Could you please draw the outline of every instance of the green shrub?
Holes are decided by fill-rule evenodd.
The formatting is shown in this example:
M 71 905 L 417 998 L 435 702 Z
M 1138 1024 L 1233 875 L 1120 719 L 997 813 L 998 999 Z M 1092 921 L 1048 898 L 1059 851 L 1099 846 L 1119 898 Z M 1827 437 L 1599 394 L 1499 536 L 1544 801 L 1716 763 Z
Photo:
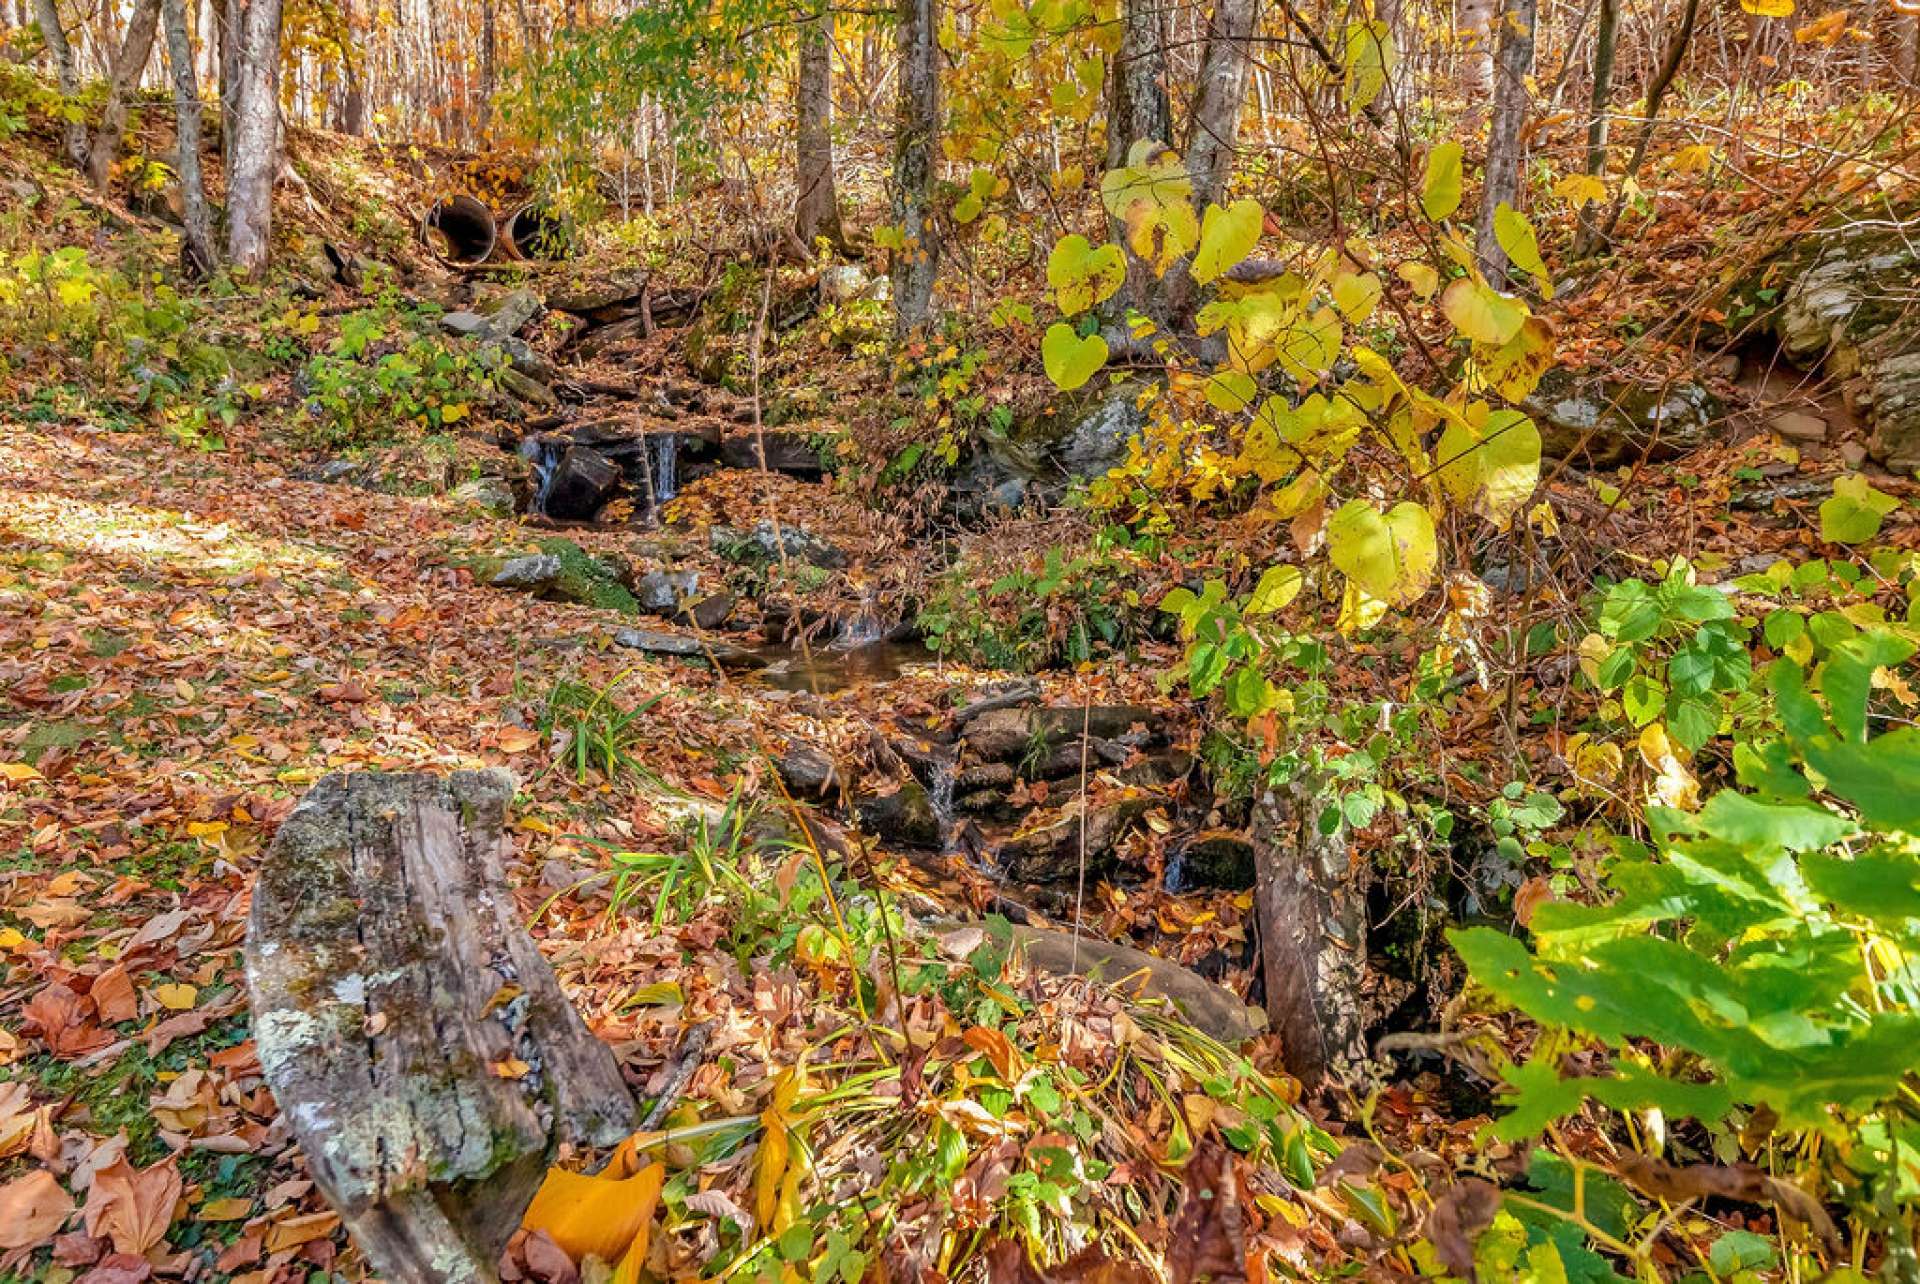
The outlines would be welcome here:
M 438 430 L 454 425 L 491 394 L 507 359 L 497 349 L 473 348 L 463 340 L 431 329 L 428 316 L 378 306 L 344 315 L 338 337 L 308 361 L 305 371 L 308 417 L 305 438 L 315 446 L 333 451 L 390 441 L 410 426 Z

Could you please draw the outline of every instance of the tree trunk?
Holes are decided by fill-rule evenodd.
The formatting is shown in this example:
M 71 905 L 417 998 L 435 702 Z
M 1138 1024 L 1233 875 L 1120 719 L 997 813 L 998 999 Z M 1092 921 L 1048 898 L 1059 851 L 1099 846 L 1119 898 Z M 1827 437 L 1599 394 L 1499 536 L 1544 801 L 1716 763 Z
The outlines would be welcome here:
M 1258 924 L 1267 1013 L 1272 1030 L 1280 1036 L 1286 1070 L 1310 1089 L 1344 1064 L 1365 1056 L 1361 988 L 1367 971 L 1366 895 L 1369 867 L 1363 858 L 1356 862 L 1343 839 L 1321 833 L 1318 816 L 1334 801 L 1311 781 L 1297 780 L 1281 791 L 1266 793 L 1255 810 L 1253 833 L 1256 849 L 1255 915 Z
M 221 143 L 224 169 L 230 177 L 234 159 L 233 143 L 237 130 L 236 110 L 239 92 L 242 33 L 247 10 L 244 0 L 213 0 L 221 7 L 222 19 L 220 25 L 220 75 L 218 87 L 221 125 Z
M 1493 111 L 1484 184 L 1476 237 L 1476 256 L 1484 277 L 1496 287 L 1503 285 L 1509 259 L 1495 236 L 1495 213 L 1500 204 L 1516 205 L 1519 194 L 1530 96 L 1527 84 L 1533 61 L 1537 0 L 1508 0 L 1501 16 Z
M 1679 25 L 1653 78 L 1650 82 L 1642 109 L 1642 123 L 1624 175 L 1627 180 L 1636 178 L 1645 159 L 1656 125 L 1658 114 L 1666 93 L 1678 72 L 1695 29 L 1700 0 L 1686 0 Z M 1616 194 L 1597 241 L 1611 239 L 1625 205 L 1626 184 L 1623 180 L 1621 191 Z
M 380 1276 L 396 1284 L 487 1284 L 560 1144 L 612 1146 L 634 1126 L 634 1104 L 610 1049 L 588 1031 L 526 930 L 502 870 L 513 777 L 495 770 L 451 774 L 334 773 L 319 782 L 285 821 L 260 866 L 247 929 L 244 961 L 261 1068 L 313 1178 Z
M 77 105 L 80 87 L 73 52 L 59 19 L 56 0 L 35 0 L 35 13 L 47 49 L 54 62 L 58 87 L 67 106 Z M 85 168 L 87 156 L 87 140 L 84 121 L 75 119 L 64 122 L 64 143 L 69 158 L 78 167 Z
M 1590 177 L 1605 178 L 1612 82 L 1617 42 L 1618 0 L 1600 0 L 1600 4 L 1593 61 L 1585 171 Z M 1600 202 L 1594 201 L 1582 206 L 1574 250 L 1576 259 L 1590 253 L 1598 238 Z
M 1393 122 L 1397 131 L 1404 135 L 1406 127 L 1404 117 L 1409 101 L 1409 87 L 1413 82 L 1415 67 L 1412 50 L 1407 35 L 1406 0 L 1377 0 L 1375 7 L 1378 18 L 1386 27 L 1395 55 L 1385 72 L 1384 84 L 1374 104 L 1383 115 Z
M 279 117 L 277 87 L 280 53 L 281 0 L 249 0 L 240 41 L 233 130 L 227 179 L 227 257 L 235 268 L 251 273 L 264 267 L 269 257 L 273 185 L 278 166 Z
M 796 139 L 796 184 L 795 229 L 799 242 L 810 251 L 816 238 L 822 236 L 838 246 L 843 240 L 834 169 L 831 133 L 832 111 L 832 52 L 829 36 L 832 12 L 824 7 L 819 15 L 801 20 L 798 35 L 799 50 L 795 95 Z
M 1208 203 L 1221 203 L 1232 171 L 1250 67 L 1249 44 L 1254 31 L 1256 8 L 1254 0 L 1215 0 L 1191 110 L 1186 159 L 1194 190 L 1193 203 L 1203 214 Z
M 1455 24 L 1457 36 L 1464 47 L 1465 63 L 1461 77 L 1462 93 L 1468 105 L 1468 119 L 1480 119 L 1481 105 L 1493 90 L 1495 37 L 1494 20 L 1500 8 L 1500 0 L 1457 0 Z
M 477 132 L 482 139 L 490 137 L 496 84 L 497 40 L 493 0 L 482 0 L 481 65 L 480 101 L 478 107 Z
M 1165 85 L 1166 45 L 1161 29 L 1162 6 L 1153 0 L 1124 0 L 1122 41 L 1111 73 L 1107 149 L 1107 169 L 1123 167 L 1135 142 L 1150 141 L 1172 145 L 1171 111 Z
M 896 335 L 904 336 L 928 321 L 940 249 L 932 207 L 939 110 L 939 77 L 936 0 L 899 0 L 898 62 L 899 66 L 898 102 L 893 167 L 893 217 L 903 244 L 893 251 L 891 269 Z
M 167 52 L 176 114 L 176 170 L 180 187 L 185 230 L 183 260 L 192 271 L 202 276 L 210 275 L 217 262 L 200 163 L 201 139 L 201 105 L 184 0 L 163 0 Z
M 151 57 L 159 15 L 159 0 L 136 0 L 111 70 L 101 120 L 89 149 L 88 166 L 91 181 L 97 191 L 105 193 L 118 157 L 127 115 L 127 101 Z
M 1897 43 L 1896 66 L 1898 74 L 1909 89 L 1920 89 L 1920 6 L 1900 8 L 1897 20 Z

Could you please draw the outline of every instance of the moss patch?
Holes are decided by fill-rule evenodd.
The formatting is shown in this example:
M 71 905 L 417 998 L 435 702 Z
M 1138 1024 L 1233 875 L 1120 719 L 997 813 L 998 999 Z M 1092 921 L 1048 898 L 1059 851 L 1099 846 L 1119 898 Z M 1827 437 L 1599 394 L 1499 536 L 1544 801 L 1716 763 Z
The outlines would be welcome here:
M 572 541 L 557 538 L 539 542 L 540 552 L 560 558 L 561 572 L 553 587 L 554 595 L 568 601 L 614 611 L 631 616 L 639 614 L 639 603 L 621 583 L 616 571 L 605 562 L 588 554 Z

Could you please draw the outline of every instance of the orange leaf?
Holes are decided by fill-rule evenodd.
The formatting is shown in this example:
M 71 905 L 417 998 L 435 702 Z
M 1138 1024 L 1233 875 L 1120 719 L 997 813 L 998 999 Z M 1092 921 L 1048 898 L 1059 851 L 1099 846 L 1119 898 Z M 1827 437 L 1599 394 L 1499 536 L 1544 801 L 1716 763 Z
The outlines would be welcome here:
M 10 1250 L 39 1245 L 48 1242 L 73 1212 L 75 1205 L 72 1198 L 52 1175 L 44 1170 L 36 1169 L 0 1188 L 0 1249 Z
M 647 1235 L 665 1176 L 664 1165 L 656 1162 L 625 1179 L 578 1173 L 557 1169 L 550 1170 L 522 1220 L 527 1231 L 544 1231 L 577 1262 L 590 1255 L 625 1267 L 624 1258 L 636 1244 L 644 1257 Z
M 171 1158 L 143 1170 L 134 1170 L 123 1155 L 95 1174 L 84 1209 L 86 1232 L 97 1238 L 110 1238 L 116 1251 L 142 1257 L 163 1241 L 182 1191 L 182 1180 Z
M 509 727 L 503 730 L 497 738 L 497 743 L 502 752 L 512 754 L 524 752 L 539 743 L 539 737 L 536 732 L 522 728 Z

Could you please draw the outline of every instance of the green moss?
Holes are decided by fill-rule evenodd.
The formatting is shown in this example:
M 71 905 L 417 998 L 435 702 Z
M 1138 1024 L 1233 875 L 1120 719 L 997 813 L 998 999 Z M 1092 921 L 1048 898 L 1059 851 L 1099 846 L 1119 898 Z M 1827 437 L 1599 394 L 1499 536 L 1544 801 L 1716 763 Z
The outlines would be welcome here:
M 604 562 L 588 554 L 572 541 L 557 538 L 539 542 L 541 552 L 558 557 L 561 563 L 561 572 L 554 586 L 554 593 L 563 599 L 631 616 L 639 614 L 639 603 L 620 582 L 615 570 Z

